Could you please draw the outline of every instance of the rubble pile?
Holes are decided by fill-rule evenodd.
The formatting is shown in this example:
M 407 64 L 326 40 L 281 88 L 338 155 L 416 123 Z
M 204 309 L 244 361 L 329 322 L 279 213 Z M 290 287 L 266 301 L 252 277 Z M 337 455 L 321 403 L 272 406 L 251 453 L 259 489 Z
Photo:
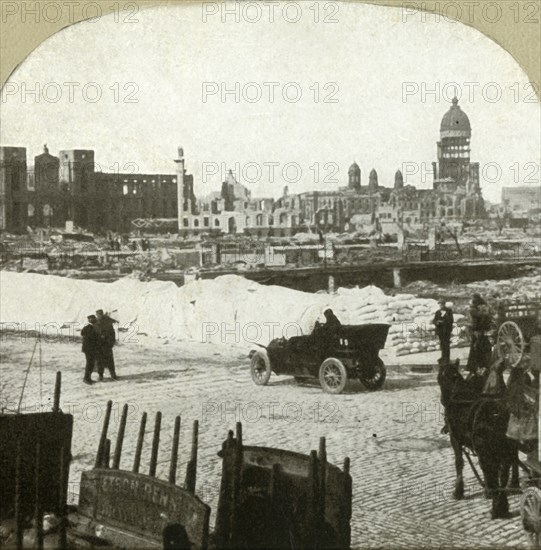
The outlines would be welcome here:
M 465 285 L 470 293 L 476 292 L 490 297 L 496 295 L 505 300 L 529 300 L 539 297 L 541 285 L 541 271 L 536 274 L 520 278 L 478 282 L 475 282 Z
M 526 268 L 530 274 L 512 279 L 492 280 L 487 280 L 469 283 L 447 285 L 443 287 L 427 281 L 417 281 L 408 285 L 405 289 L 421 296 L 429 297 L 444 296 L 452 296 L 455 301 L 461 304 L 460 308 L 466 308 L 473 293 L 478 293 L 490 302 L 500 299 L 505 300 L 531 300 L 539 297 L 541 285 L 541 269 Z
M 77 334 L 86 322 L 86 316 L 99 308 L 104 309 L 119 321 L 121 329 L 129 333 L 132 342 L 142 337 L 199 341 L 223 345 L 251 346 L 256 343 L 267 345 L 271 339 L 307 334 L 312 331 L 316 320 L 323 320 L 322 311 L 330 306 L 343 324 L 387 323 L 391 325 L 386 348 L 397 356 L 438 348 L 431 321 L 437 306 L 436 301 L 407 294 L 388 295 L 376 286 L 350 289 L 340 288 L 334 294 L 320 293 L 312 294 L 276 286 L 261 285 L 236 275 L 229 275 L 210 280 L 195 280 L 179 288 L 174 283 L 158 281 L 143 282 L 134 277 L 126 277 L 113 283 L 104 283 L 28 273 L 17 273 L 1 271 L 0 321 L 11 330 L 38 330 L 43 331 L 66 330 L 65 335 Z M 461 340 L 457 338 L 453 342 L 456 346 Z
M 385 246 L 377 248 L 366 248 L 358 249 L 343 247 L 345 248 L 337 248 L 335 256 L 336 263 L 343 265 L 357 265 L 364 262 L 371 263 L 376 263 L 380 264 L 386 262 L 392 262 L 399 261 L 402 256 L 402 251 L 395 247 Z

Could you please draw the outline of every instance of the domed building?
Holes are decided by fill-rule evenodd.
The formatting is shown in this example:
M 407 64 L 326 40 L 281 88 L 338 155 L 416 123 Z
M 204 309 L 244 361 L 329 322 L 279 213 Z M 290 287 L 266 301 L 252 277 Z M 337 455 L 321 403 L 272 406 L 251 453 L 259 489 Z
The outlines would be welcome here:
M 348 174 L 348 187 L 358 192 L 361 190 L 361 171 L 359 165 L 355 162 L 349 167 Z
M 403 175 L 401 171 L 402 170 L 397 170 L 395 174 L 394 190 L 395 189 L 402 189 L 404 186 Z
M 198 199 L 195 194 L 193 175 L 186 172 L 183 148 L 179 148 L 173 174 L 122 174 L 95 171 L 94 150 L 62 150 L 56 158 L 44 146 L 44 153 L 35 158 L 35 168 L 28 170 L 26 159 L 26 148 L 0 146 L 0 179 L 6 183 L 0 193 L 0 229 L 24 232 L 28 226 L 64 225 L 67 220 L 78 226 L 98 231 L 109 230 L 120 232 L 149 228 L 164 231 L 173 228 L 182 236 L 200 234 L 220 235 L 225 234 L 281 237 L 314 230 L 340 232 L 356 227 L 363 231 L 370 227 L 389 236 L 445 223 L 487 217 L 479 181 L 479 164 L 470 162 L 471 123 L 468 117 L 455 97 L 441 120 L 436 162 L 433 163 L 433 189 L 417 189 L 405 181 L 401 170 L 396 171 L 394 181 L 386 176 L 379 178 L 375 168 L 369 172 L 367 185 L 361 185 L 361 169 L 355 161 L 348 170 L 346 186 L 291 194 L 285 187 L 283 196 L 276 200 L 272 197 L 252 198 L 250 190 L 239 182 L 230 170 L 223 181 L 221 190 Z
M 473 178 L 478 177 L 478 169 L 476 175 L 470 160 L 470 149 L 471 127 L 468 115 L 458 106 L 458 99 L 455 97 L 450 108 L 443 116 L 440 127 L 440 140 L 437 144 L 437 153 L 438 161 L 433 163 L 434 177 L 434 189 L 455 191 L 457 186 L 464 186 Z
M 378 182 L 378 175 L 375 169 L 376 168 L 373 168 L 370 173 L 369 178 L 369 183 L 368 187 L 369 193 L 377 193 L 379 185 Z
M 470 121 L 467 115 L 458 104 L 458 100 L 455 96 L 452 101 L 452 105 L 442 118 L 440 126 L 440 139 L 437 143 L 437 162 L 433 162 L 433 189 L 447 195 L 441 202 L 438 215 L 443 218 L 485 217 L 485 211 L 479 183 L 479 163 L 472 163 L 470 157 L 470 142 L 472 131 Z
M 417 189 L 410 185 L 405 185 L 400 171 L 396 173 L 394 187 L 391 192 L 389 201 L 380 208 L 380 219 L 384 232 L 392 233 L 398 231 L 402 228 L 407 230 L 438 225 L 442 222 L 460 222 L 466 219 L 486 217 L 486 213 L 479 183 L 479 164 L 470 162 L 470 142 L 472 130 L 469 118 L 458 104 L 458 99 L 454 98 L 450 107 L 443 116 L 440 126 L 440 139 L 437 143 L 437 162 L 433 162 L 433 189 Z
M 471 125 L 468 117 L 458 104 L 458 100 L 455 96 L 452 101 L 452 105 L 442 118 L 440 129 L 441 138 L 465 138 L 469 140 L 471 137 Z

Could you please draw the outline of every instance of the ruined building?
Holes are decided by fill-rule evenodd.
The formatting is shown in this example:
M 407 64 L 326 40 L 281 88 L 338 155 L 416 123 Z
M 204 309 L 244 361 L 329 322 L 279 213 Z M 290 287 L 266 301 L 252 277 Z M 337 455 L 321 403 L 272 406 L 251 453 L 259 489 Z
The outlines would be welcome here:
M 334 190 L 314 191 L 292 194 L 286 186 L 281 198 L 253 198 L 249 189 L 237 181 L 230 170 L 219 191 L 197 198 L 193 176 L 186 171 L 183 148 L 178 149 L 174 174 L 145 174 L 104 172 L 96 165 L 94 150 L 62 150 L 56 158 L 45 145 L 42 155 L 35 156 L 33 166 L 27 166 L 26 149 L 21 147 L 0 147 L 0 229 L 23 233 L 27 227 L 62 227 L 69 219 L 77 226 L 96 232 L 114 231 L 127 232 L 137 228 L 177 232 L 181 235 L 206 234 L 245 234 L 257 236 L 288 236 L 301 231 L 314 230 L 342 232 L 375 225 L 385 233 L 392 234 L 403 228 L 417 228 L 447 222 L 456 222 L 486 216 L 479 180 L 479 164 L 470 161 L 471 124 L 455 98 L 441 120 L 440 139 L 437 143 L 437 160 L 433 164 L 433 189 L 420 189 L 405 184 L 401 171 L 397 171 L 392 185 L 387 186 L 380 182 L 375 167 L 370 170 L 367 185 L 363 185 L 361 167 L 355 162 L 349 167 L 347 185 Z

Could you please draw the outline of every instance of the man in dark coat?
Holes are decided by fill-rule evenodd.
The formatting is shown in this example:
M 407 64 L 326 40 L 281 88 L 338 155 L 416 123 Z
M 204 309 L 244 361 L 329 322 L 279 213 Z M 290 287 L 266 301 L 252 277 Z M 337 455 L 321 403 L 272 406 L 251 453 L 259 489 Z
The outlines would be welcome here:
M 433 323 L 435 326 L 435 331 L 440 343 L 441 359 L 445 361 L 450 361 L 450 343 L 454 320 L 452 310 L 446 306 L 445 300 L 441 299 L 438 302 L 440 307 L 436 312 L 434 316 Z
M 96 311 L 97 322 L 96 325 L 99 337 L 98 356 L 98 372 L 100 381 L 103 380 L 104 371 L 107 367 L 112 379 L 117 380 L 118 378 L 116 374 L 113 350 L 113 346 L 115 345 L 116 337 L 114 325 L 117 321 L 108 316 L 101 309 Z
M 471 344 L 466 369 L 472 373 L 476 373 L 481 370 L 488 369 L 491 361 L 492 347 L 487 334 L 492 327 L 492 315 L 485 301 L 479 294 L 475 293 L 472 297 L 470 307 L 471 327 L 470 325 L 471 335 Z
M 312 335 L 317 339 L 317 345 L 324 349 L 334 346 L 337 342 L 342 324 L 329 307 L 323 312 L 326 320 L 324 324 L 317 321 Z
M 341 323 L 330 308 L 327 308 L 324 312 L 324 314 L 326 321 L 321 327 L 324 328 L 328 331 L 333 331 L 331 332 L 337 333 L 341 327 Z
M 97 319 L 95 315 L 90 315 L 87 317 L 88 323 L 81 331 L 82 341 L 82 350 L 85 355 L 86 359 L 85 373 L 84 374 L 83 382 L 87 384 L 92 384 L 91 375 L 94 369 L 97 358 L 99 343 L 99 338 L 96 326 Z

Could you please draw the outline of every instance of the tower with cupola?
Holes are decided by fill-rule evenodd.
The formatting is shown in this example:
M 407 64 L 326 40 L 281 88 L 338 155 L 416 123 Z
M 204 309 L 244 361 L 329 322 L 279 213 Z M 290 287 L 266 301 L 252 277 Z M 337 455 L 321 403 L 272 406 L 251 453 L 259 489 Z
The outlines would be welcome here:
M 361 187 L 361 169 L 355 161 L 350 167 L 348 171 L 348 188 L 353 190 L 360 193 Z
M 470 144 L 472 129 L 468 115 L 464 112 L 458 104 L 458 99 L 454 97 L 450 109 L 444 114 L 440 126 L 440 139 L 437 143 L 437 162 L 433 162 L 433 188 L 447 196 L 442 202 L 448 208 L 442 208 L 445 216 L 468 218 L 484 217 L 486 213 L 480 187 L 479 174 L 479 163 L 472 163 L 470 156 L 471 151 Z

